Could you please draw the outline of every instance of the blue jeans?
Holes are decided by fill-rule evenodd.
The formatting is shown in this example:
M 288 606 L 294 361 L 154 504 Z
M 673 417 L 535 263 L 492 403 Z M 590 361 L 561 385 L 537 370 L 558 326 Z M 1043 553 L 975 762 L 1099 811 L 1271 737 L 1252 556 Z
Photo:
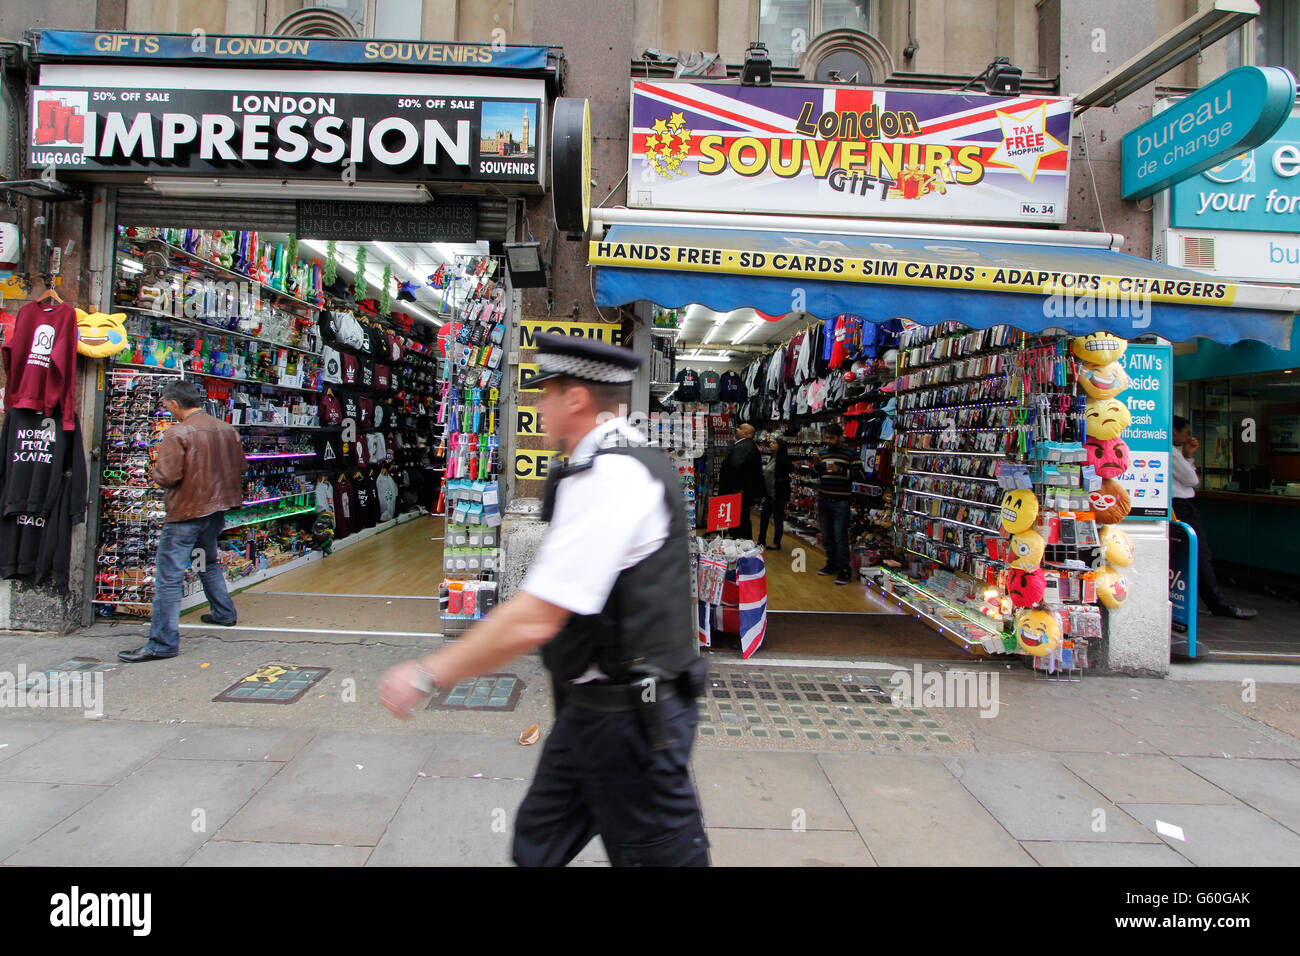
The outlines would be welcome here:
M 221 511 L 195 520 L 164 523 L 160 533 L 156 563 L 152 620 L 146 652 L 160 656 L 173 656 L 179 652 L 179 621 L 184 575 L 196 550 L 202 549 L 203 562 L 200 580 L 214 617 L 221 623 L 235 622 L 237 613 L 228 593 L 223 570 L 218 559 L 217 538 L 223 527 L 225 511 Z
M 851 568 L 850 549 L 848 535 L 850 512 L 850 503 L 848 497 L 838 498 L 823 494 L 818 496 L 818 511 L 824 549 L 826 553 L 828 565 L 844 575 L 850 574 Z

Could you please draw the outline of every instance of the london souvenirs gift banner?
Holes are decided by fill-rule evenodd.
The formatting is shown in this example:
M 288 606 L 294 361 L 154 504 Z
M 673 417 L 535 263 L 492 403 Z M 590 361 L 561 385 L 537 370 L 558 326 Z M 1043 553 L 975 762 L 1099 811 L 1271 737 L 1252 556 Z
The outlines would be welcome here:
M 243 89 L 153 89 L 47 85 L 32 88 L 29 165 L 37 170 L 128 171 L 231 176 L 278 174 L 296 177 L 338 178 L 351 163 L 358 179 L 419 179 L 540 183 L 541 171 L 537 147 L 543 115 L 540 96 L 491 97 L 421 92 L 408 75 L 409 92 L 337 92 L 337 81 L 316 91 L 295 91 L 251 85 Z M 520 79 L 521 92 L 540 90 L 540 83 Z
M 1066 221 L 1071 105 L 1067 98 L 818 86 L 750 87 L 725 84 L 633 80 L 628 205 L 698 210 L 902 218 L 1061 223 Z

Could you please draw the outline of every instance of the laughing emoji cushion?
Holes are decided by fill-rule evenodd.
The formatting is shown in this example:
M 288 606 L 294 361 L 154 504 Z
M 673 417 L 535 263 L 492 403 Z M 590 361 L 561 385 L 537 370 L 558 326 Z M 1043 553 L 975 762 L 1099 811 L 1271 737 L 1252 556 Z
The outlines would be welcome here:
M 1000 514 L 1002 527 L 1009 533 L 1016 534 L 1025 531 L 1033 526 L 1038 516 L 1039 504 L 1035 494 L 1029 490 L 1016 489 L 1007 492 L 1003 497 Z
M 115 312 L 111 315 L 106 315 L 102 312 L 83 312 L 77 309 L 77 351 L 92 358 L 104 358 L 110 355 L 115 355 L 126 347 L 126 312 Z
M 1086 430 L 1088 437 L 1103 440 L 1117 439 L 1130 426 L 1132 419 L 1131 413 L 1125 403 L 1115 399 L 1103 399 L 1088 402 L 1085 415 Z
M 1015 620 L 1014 631 L 1018 646 L 1022 652 L 1038 657 L 1045 656 L 1061 647 L 1062 640 L 1060 623 L 1053 614 L 1044 610 L 1030 610 L 1020 614 Z
M 1078 376 L 1079 384 L 1087 395 L 1094 399 L 1106 399 L 1113 398 L 1131 384 L 1126 372 L 1120 364 L 1116 362 L 1103 366 L 1083 365 L 1079 367 Z
M 1127 341 L 1107 332 L 1095 332 L 1074 339 L 1071 346 L 1074 355 L 1082 361 L 1095 366 L 1106 366 L 1121 359 L 1127 350 Z
M 1131 509 L 1130 494 L 1113 479 L 1105 479 L 1099 489 L 1089 493 L 1090 507 L 1098 524 L 1116 524 L 1127 516 Z

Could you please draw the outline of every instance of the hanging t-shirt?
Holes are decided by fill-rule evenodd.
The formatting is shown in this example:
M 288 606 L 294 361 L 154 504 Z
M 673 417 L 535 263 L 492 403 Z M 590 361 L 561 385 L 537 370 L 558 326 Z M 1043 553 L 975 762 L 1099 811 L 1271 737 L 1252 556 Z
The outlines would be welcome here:
M 353 444 L 353 454 L 355 463 L 359 467 L 367 467 L 370 463 L 369 450 L 369 446 L 365 436 L 361 434 Z
M 318 330 L 322 342 L 332 345 L 338 342 L 338 336 L 337 321 L 332 313 L 328 310 L 324 310 L 319 314 L 318 321 Z
M 355 493 L 349 480 L 343 479 L 334 484 L 335 539 L 340 539 L 350 535 L 357 528 L 354 522 L 355 508 Z
M 343 369 L 342 384 L 350 386 L 354 386 L 358 384 L 358 374 L 359 370 L 357 357 L 346 353 L 342 357 Z
M 338 425 L 342 422 L 343 414 L 341 404 L 337 396 L 330 390 L 326 390 L 319 402 L 319 413 L 321 424 L 331 426 Z
M 719 392 L 720 398 L 723 402 L 741 402 L 745 400 L 745 389 L 740 375 L 733 371 L 728 371 L 721 376 Z
M 700 400 L 708 404 L 719 401 L 720 379 L 719 373 L 713 369 L 708 369 L 700 373 Z
M 375 365 L 374 380 L 375 384 L 374 386 L 377 391 L 386 392 L 391 391 L 391 371 L 389 366 L 380 364 Z
M 386 470 L 376 477 L 375 482 L 379 503 L 380 513 L 379 517 L 380 521 L 389 521 L 395 517 L 398 498 L 398 486 L 392 477 Z
M 7 409 L 27 409 L 49 414 L 59 408 L 63 430 L 72 430 L 75 426 L 76 315 L 74 307 L 66 303 L 41 303 L 31 302 L 21 308 L 16 315 L 12 337 L 5 339 L 3 357 L 7 378 L 5 404 Z
M 384 334 L 387 345 L 387 357 L 390 362 L 396 363 L 401 361 L 401 347 L 397 336 L 391 332 L 385 331 Z
M 360 397 L 358 401 L 359 411 L 359 416 L 358 420 L 361 426 L 369 428 L 375 426 L 375 401 L 368 397 Z
M 315 487 L 315 504 L 318 512 L 328 511 L 333 513 L 335 509 L 334 488 L 323 475 L 318 481 Z
M 79 439 L 79 428 L 69 432 L 57 427 L 58 423 L 41 412 L 27 409 L 12 409 L 5 415 L 0 437 L 0 512 L 5 515 L 22 514 L 49 515 L 59 499 L 65 467 L 71 468 L 74 455 L 80 456 L 80 469 L 84 483 L 85 462 L 81 444 L 73 445 L 74 438 Z
M 373 528 L 379 521 L 379 505 L 376 487 L 373 479 L 363 474 L 355 479 L 354 486 L 356 490 L 358 509 L 358 519 L 362 528 Z
M 359 397 L 353 393 L 343 395 L 342 404 L 344 418 L 354 423 L 360 423 L 361 419 L 360 414 L 360 404 Z
M 342 354 L 335 349 L 327 346 L 323 348 L 322 359 L 322 381 L 326 383 L 341 384 L 343 376 L 343 369 Z
M 338 336 L 340 343 L 354 349 L 363 350 L 367 347 L 367 337 L 361 325 L 350 312 L 340 312 L 335 314 L 338 324 Z
M 700 395 L 700 377 L 693 369 L 687 368 L 678 372 L 676 379 L 678 386 L 674 397 L 680 401 L 691 402 L 699 401 Z
M 341 466 L 343 459 L 342 443 L 337 436 L 330 435 L 317 438 L 317 455 L 316 462 L 319 467 L 331 469 Z
M 360 370 L 358 379 L 358 383 L 361 387 L 372 390 L 375 386 L 375 363 L 368 359 L 359 359 Z

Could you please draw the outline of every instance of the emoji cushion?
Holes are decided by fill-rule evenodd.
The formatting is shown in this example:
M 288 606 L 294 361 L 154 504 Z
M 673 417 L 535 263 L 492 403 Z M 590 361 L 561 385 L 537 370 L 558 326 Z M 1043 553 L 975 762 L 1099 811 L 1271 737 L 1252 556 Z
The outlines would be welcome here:
M 1100 489 L 1089 493 L 1090 507 L 1098 524 L 1116 524 L 1128 515 L 1131 509 L 1131 503 L 1129 493 L 1113 479 L 1105 479 Z
M 1125 403 L 1116 399 L 1102 399 L 1088 402 L 1085 414 L 1087 437 L 1105 440 L 1117 439 L 1131 423 L 1131 413 Z
M 1104 525 L 1099 534 L 1099 539 L 1105 560 L 1111 565 L 1117 567 L 1129 567 L 1134 561 L 1134 549 L 1131 541 L 1125 532 L 1116 525 Z
M 1115 362 L 1122 358 L 1127 349 L 1127 341 L 1107 332 L 1096 332 L 1073 339 L 1071 347 L 1076 357 L 1090 365 L 1104 366 Z
M 1119 571 L 1112 567 L 1106 566 L 1096 573 L 1096 583 L 1098 598 L 1108 609 L 1117 610 L 1125 601 L 1128 594 L 1128 586 L 1127 579 Z
M 1035 656 L 1046 656 L 1061 647 L 1061 628 L 1059 622 L 1053 614 L 1044 610 L 1031 610 L 1021 613 L 1015 620 L 1014 631 L 1019 648 L 1022 652 Z
M 1010 544 L 1011 567 L 1027 570 L 1033 570 L 1039 566 L 1045 549 L 1045 542 L 1041 534 L 1031 528 L 1012 536 Z
M 1035 494 L 1029 490 L 1016 489 L 1007 492 L 1003 498 L 1001 508 L 1001 524 L 1004 529 L 1013 534 L 1017 534 L 1032 527 L 1037 519 L 1039 504 Z
M 1085 393 L 1093 399 L 1106 399 L 1113 398 L 1128 387 L 1131 383 L 1123 367 L 1116 362 L 1104 366 L 1080 365 L 1078 372 L 1078 381 Z
M 1031 607 L 1039 603 L 1045 595 L 1045 572 L 1041 569 L 1025 570 L 1012 567 L 1008 569 L 1006 591 L 1013 605 L 1022 608 Z
M 101 358 L 116 354 L 126 348 L 128 341 L 125 325 L 126 313 L 107 314 L 101 313 L 88 313 L 76 308 L 78 338 L 77 351 L 81 354 L 90 357 Z
M 1131 451 L 1121 437 L 1107 440 L 1092 438 L 1088 438 L 1085 444 L 1088 458 L 1088 464 L 1092 465 L 1097 474 L 1104 478 L 1115 478 L 1127 472 L 1131 463 Z

